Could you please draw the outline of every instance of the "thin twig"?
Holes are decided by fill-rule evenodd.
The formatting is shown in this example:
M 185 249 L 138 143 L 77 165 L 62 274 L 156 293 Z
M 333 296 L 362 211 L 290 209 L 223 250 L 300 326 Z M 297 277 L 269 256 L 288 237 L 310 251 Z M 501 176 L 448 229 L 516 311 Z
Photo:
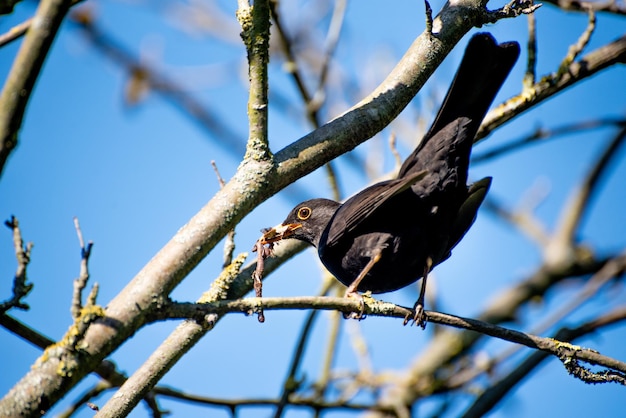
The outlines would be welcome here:
M 500 146 L 496 146 L 484 152 L 472 156 L 471 161 L 471 165 L 481 163 L 521 149 L 527 146 L 551 139 L 556 139 L 562 136 L 573 134 L 578 134 L 586 130 L 592 130 L 607 127 L 626 127 L 626 119 L 623 117 L 607 117 L 605 118 L 585 120 L 578 122 L 574 122 L 551 128 L 547 128 L 539 127 L 529 134 L 519 138 L 511 140 L 507 143 Z
M 86 247 L 83 237 L 79 222 L 77 217 L 74 217 L 74 223 L 81 250 L 81 259 L 79 276 L 74 280 L 71 313 L 74 320 L 79 319 L 83 305 L 82 304 L 82 293 L 86 286 L 90 276 L 89 275 L 88 263 L 91 252 L 94 243 L 90 241 Z M 94 297 L 91 298 L 93 302 Z
M 0 48 L 18 39 L 23 36 L 30 27 L 34 18 L 29 18 L 23 22 L 16 25 L 0 36 Z
M 433 14 L 432 9 L 428 0 L 424 0 L 425 8 L 425 12 L 426 22 L 425 31 L 431 35 L 432 35 L 433 31 Z
M 221 406 L 233 412 L 240 407 L 276 406 L 280 401 L 276 399 L 256 398 L 223 399 L 192 395 L 186 392 L 174 390 L 170 388 L 162 387 L 155 387 L 156 394 L 176 399 L 197 403 L 202 405 Z M 359 411 L 368 411 L 393 412 L 393 408 L 375 403 L 347 403 L 339 401 L 323 401 L 313 398 L 305 398 L 304 397 L 290 399 L 289 406 L 318 410 L 336 410 Z
M 537 41 L 536 36 L 536 16 L 533 12 L 527 15 L 528 29 L 527 56 L 527 66 L 523 81 L 524 90 L 525 89 L 530 87 L 535 84 L 536 76 Z
M 30 18 L 16 25 L 3 34 L 0 35 L 0 48 L 24 36 L 33 23 L 34 18 Z M 71 6 L 73 6 L 80 3 L 85 0 L 73 0 Z
M 590 8 L 588 11 L 588 25 L 575 44 L 571 45 L 566 56 L 563 60 L 554 78 L 553 82 L 558 82 L 564 74 L 588 44 L 596 27 L 596 17 L 594 11 Z
M 501 8 L 496 10 L 483 10 L 483 17 L 484 23 L 496 23 L 498 20 L 517 17 L 523 14 L 530 14 L 535 12 L 538 8 L 542 6 L 541 4 L 534 4 L 533 0 L 512 0 Z
M 113 388 L 109 382 L 103 380 L 96 383 L 91 387 L 82 393 L 75 401 L 70 404 L 67 409 L 58 415 L 59 418 L 68 418 L 74 415 L 81 407 L 86 406 L 93 410 L 99 410 L 99 407 L 90 400 L 92 400 L 104 392 Z
M 287 61 L 285 67 L 291 76 L 304 103 L 307 118 L 313 127 L 317 129 L 322 125 L 319 110 L 323 106 L 325 97 L 324 90 L 330 63 L 338 41 L 345 12 L 345 5 L 341 6 L 346 0 L 337 1 L 327 36 L 327 49 L 323 59 L 318 82 L 315 94 L 311 94 L 305 83 L 303 75 L 296 56 L 293 51 L 293 44 L 284 27 L 278 8 L 277 0 L 270 0 L 270 7 L 271 15 L 281 45 Z M 327 162 L 324 167 L 329 182 L 333 200 L 342 200 L 336 172 L 332 162 Z
M 335 3 L 325 42 L 326 46 L 323 58 L 316 90 L 311 99 L 307 105 L 307 111 L 320 108 L 324 102 L 323 98 L 326 98 L 325 90 L 331 63 L 339 41 L 345 18 L 347 4 L 347 0 L 337 0 Z
M 234 241 L 236 233 L 234 227 L 227 235 L 225 240 L 223 254 L 223 261 L 222 268 L 225 268 L 232 263 L 233 255 L 236 247 Z M 221 176 L 216 163 L 213 159 L 211 163 L 221 189 L 226 185 L 225 181 Z
M 550 338 L 546 338 L 494 325 L 480 320 L 461 317 L 434 311 L 426 311 L 427 321 L 431 322 L 472 331 L 546 352 L 561 357 L 569 357 L 595 365 L 600 365 L 622 373 L 626 373 L 626 363 L 603 355 L 594 350 L 578 347 Z M 164 307 L 158 315 L 163 318 L 190 318 L 197 317 L 199 313 L 207 315 L 212 313 L 223 314 L 230 312 L 236 312 L 247 313 L 254 310 L 259 302 L 258 298 L 245 298 L 247 299 L 221 301 L 205 304 L 179 303 L 172 303 Z M 263 305 L 266 310 L 307 309 L 338 310 L 346 313 L 359 312 L 362 308 L 361 301 L 355 301 L 347 298 L 327 297 L 292 297 L 290 298 L 263 298 Z M 404 319 L 412 310 L 408 308 L 369 298 L 364 298 L 365 310 L 366 315 L 391 317 Z
M 5 221 L 5 225 L 12 230 L 14 250 L 17 261 L 17 267 L 13 282 L 12 291 L 12 297 L 4 302 L 0 303 L 0 314 L 3 314 L 10 309 L 15 308 L 23 310 L 28 310 L 30 306 L 22 301 L 30 292 L 33 288 L 33 284 L 27 282 L 27 267 L 30 262 L 30 257 L 33 244 L 30 242 L 24 245 L 18 220 L 13 215 L 9 220 Z

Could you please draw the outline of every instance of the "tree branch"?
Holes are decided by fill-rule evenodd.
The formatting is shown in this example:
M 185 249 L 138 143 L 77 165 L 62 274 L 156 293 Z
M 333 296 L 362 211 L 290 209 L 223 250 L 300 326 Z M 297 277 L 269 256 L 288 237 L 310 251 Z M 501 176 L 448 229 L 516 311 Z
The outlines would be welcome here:
M 427 311 L 427 320 L 430 322 L 476 332 L 543 351 L 559 357 L 567 357 L 588 362 L 593 365 L 600 365 L 626 374 L 626 363 L 602 355 L 596 351 L 575 346 L 559 341 L 505 328 L 479 320 L 461 317 L 438 312 Z M 338 310 L 345 313 L 358 312 L 360 308 L 360 302 L 340 297 L 293 297 L 289 298 L 253 298 L 234 300 L 225 300 L 206 304 L 174 303 L 165 307 L 161 312 L 162 318 L 187 318 L 215 314 L 222 315 L 233 312 L 251 313 L 261 302 L 265 310 L 305 309 Z M 393 304 L 365 297 L 365 315 L 384 316 L 404 319 L 406 315 L 412 312 L 410 308 L 398 306 Z
M 221 316 L 207 312 L 199 321 L 191 319 L 184 322 L 177 327 L 150 356 L 121 386 L 116 393 L 97 414 L 97 418 L 126 416 L 148 393 L 174 364 L 209 331 L 213 328 Z M 220 300 L 228 296 L 230 287 L 238 276 L 246 254 L 242 254 L 235 258 L 231 265 L 224 269 L 221 275 L 213 283 L 210 290 L 201 297 L 200 301 L 208 303 Z
M 597 193 L 599 181 L 608 168 L 609 164 L 617 154 L 617 150 L 622 144 L 626 138 L 626 127 L 623 127 L 610 142 L 604 151 L 599 157 L 579 187 L 568 200 L 562 208 L 562 212 L 559 217 L 559 222 L 551 239 L 549 244 L 544 253 L 545 261 L 549 264 L 559 264 L 565 262 L 563 258 L 569 258 L 573 257 L 576 250 L 574 242 L 578 228 L 590 204 L 593 195 Z
M 72 0 L 42 0 L 33 19 L 33 23 L 24 40 L 14 61 L 0 96 L 0 177 L 3 171 L 7 159 L 13 149 L 17 146 L 19 129 L 20 130 L 26 107 L 42 67 L 62 21 L 72 4 Z
M 516 385 L 549 356 L 549 353 L 542 351 L 536 351 L 531 354 L 510 373 L 483 392 L 463 415 L 464 418 L 477 417 L 482 417 L 488 412 Z M 587 322 L 580 326 L 573 329 L 565 328 L 560 329 L 554 336 L 554 340 L 572 341 L 606 326 L 612 325 L 626 319 L 626 307 L 621 307 L 592 321 Z
M 21 301 L 30 293 L 33 287 L 33 283 L 27 283 L 27 267 L 30 262 L 30 256 L 33 244 L 29 242 L 25 247 L 24 245 L 18 220 L 12 216 L 10 220 L 5 221 L 5 225 L 12 230 L 15 255 L 17 260 L 17 268 L 14 276 L 12 292 L 13 296 L 0 304 L 0 314 L 6 313 L 9 309 L 16 308 L 24 310 L 29 310 L 29 305 Z
M 249 129 L 249 135 L 244 160 L 252 159 L 256 161 L 271 162 L 272 157 L 267 136 L 268 130 L 268 77 L 267 68 L 269 60 L 270 16 L 269 0 L 256 0 L 253 7 L 240 5 L 237 11 L 237 17 L 242 27 L 241 35 L 247 50 L 248 64 L 248 70 L 250 86 L 248 105 Z

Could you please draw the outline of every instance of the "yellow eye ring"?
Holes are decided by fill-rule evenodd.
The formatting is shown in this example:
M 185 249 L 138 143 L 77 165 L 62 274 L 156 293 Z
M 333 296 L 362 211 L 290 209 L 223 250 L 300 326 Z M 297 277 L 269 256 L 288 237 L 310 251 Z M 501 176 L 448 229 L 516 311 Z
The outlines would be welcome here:
M 302 207 L 298 209 L 297 214 L 297 218 L 300 220 L 306 220 L 311 216 L 312 212 L 312 210 L 308 207 Z

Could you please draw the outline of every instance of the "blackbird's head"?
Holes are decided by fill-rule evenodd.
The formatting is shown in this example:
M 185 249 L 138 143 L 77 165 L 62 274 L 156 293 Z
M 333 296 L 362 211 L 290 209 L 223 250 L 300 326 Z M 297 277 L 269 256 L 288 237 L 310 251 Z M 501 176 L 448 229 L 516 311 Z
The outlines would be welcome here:
M 263 231 L 264 233 L 260 240 L 262 244 L 270 244 L 285 239 L 292 238 L 304 241 L 316 247 L 324 230 L 339 207 L 341 203 L 326 199 L 313 199 L 298 204 L 289 214 L 281 224 Z

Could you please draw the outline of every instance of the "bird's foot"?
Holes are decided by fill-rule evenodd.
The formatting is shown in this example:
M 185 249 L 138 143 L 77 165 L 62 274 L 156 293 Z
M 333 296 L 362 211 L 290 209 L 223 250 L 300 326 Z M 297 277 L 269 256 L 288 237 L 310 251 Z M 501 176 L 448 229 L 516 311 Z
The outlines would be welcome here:
M 427 321 L 427 317 L 424 310 L 423 303 L 417 302 L 414 306 L 412 311 L 406 315 L 404 320 L 403 325 L 407 325 L 411 321 L 412 321 L 411 325 L 416 325 L 424 329 L 425 329 Z
M 345 293 L 345 297 L 350 299 L 354 299 L 358 300 L 360 307 L 359 306 L 359 312 L 342 313 L 345 319 L 354 319 L 361 320 L 365 318 L 365 304 L 363 296 L 359 293 L 355 291 L 354 292 L 348 291 Z

